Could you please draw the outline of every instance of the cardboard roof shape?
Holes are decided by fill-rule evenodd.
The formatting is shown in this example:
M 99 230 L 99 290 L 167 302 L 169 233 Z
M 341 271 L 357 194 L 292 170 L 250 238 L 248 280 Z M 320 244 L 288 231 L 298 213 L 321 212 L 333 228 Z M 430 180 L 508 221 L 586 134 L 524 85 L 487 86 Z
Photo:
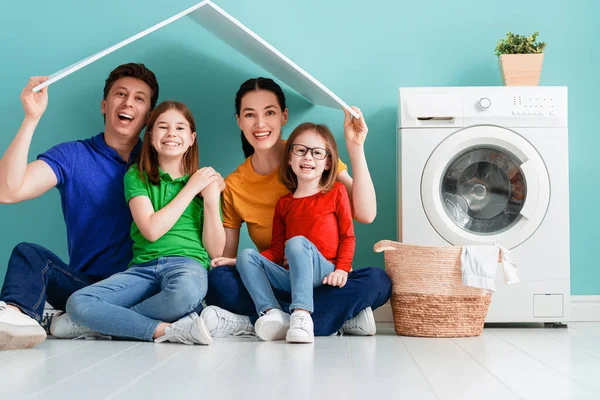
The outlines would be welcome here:
M 183 17 L 187 16 L 242 54 L 272 74 L 313 103 L 334 108 L 343 108 L 349 111 L 353 116 L 358 117 L 358 114 L 328 88 L 240 22 L 215 4 L 208 0 L 205 0 L 133 36 L 65 68 L 51 75 L 48 80 L 35 87 L 33 91 L 37 91 L 57 81 L 115 51 Z

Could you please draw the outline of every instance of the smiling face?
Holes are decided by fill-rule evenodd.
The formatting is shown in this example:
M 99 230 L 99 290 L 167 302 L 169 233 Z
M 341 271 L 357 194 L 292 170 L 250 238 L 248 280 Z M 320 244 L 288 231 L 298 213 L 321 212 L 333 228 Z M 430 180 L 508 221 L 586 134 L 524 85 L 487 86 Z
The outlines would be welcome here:
M 169 109 L 158 116 L 151 130 L 151 138 L 152 144 L 158 155 L 159 161 L 175 158 L 183 158 L 184 154 L 195 144 L 196 132 L 192 131 L 190 124 L 183 114 L 179 111 L 175 109 Z
M 331 168 L 331 159 L 326 141 L 319 133 L 314 130 L 307 130 L 296 137 L 291 145 L 291 153 L 289 156 L 289 164 L 297 178 L 298 182 L 320 182 L 323 172 Z M 313 150 L 306 150 L 308 148 Z
M 237 116 L 238 125 L 243 132 L 245 137 L 256 151 L 272 149 L 281 137 L 281 127 L 287 123 L 288 115 L 287 109 L 281 110 L 277 97 L 274 93 L 264 90 L 259 90 L 246 93 L 241 101 L 240 113 Z
M 101 110 L 105 117 L 105 135 L 110 138 L 119 139 L 133 139 L 138 137 L 146 122 L 150 108 L 152 91 L 149 85 L 142 80 L 130 77 L 123 77 L 114 82 L 105 100 L 101 101 Z

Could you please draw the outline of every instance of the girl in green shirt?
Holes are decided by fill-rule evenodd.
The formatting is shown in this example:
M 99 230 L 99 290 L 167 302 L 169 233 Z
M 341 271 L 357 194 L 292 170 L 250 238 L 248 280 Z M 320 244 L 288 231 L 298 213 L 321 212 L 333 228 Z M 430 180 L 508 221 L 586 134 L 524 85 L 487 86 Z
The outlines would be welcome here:
M 125 176 L 125 195 L 134 219 L 131 229 L 134 256 L 127 271 L 116 274 L 105 280 L 76 292 L 67 302 L 67 311 L 73 321 L 105 335 L 158 342 L 169 341 L 190 344 L 211 344 L 212 338 L 202 319 L 194 311 L 199 307 L 207 292 L 207 273 L 211 258 L 221 257 L 225 244 L 225 235 L 220 213 L 220 175 L 211 167 L 198 168 L 198 152 L 195 123 L 190 111 L 183 103 L 166 101 L 156 107 L 149 116 L 139 163 L 132 166 Z M 118 115 L 124 126 L 132 122 L 126 105 Z

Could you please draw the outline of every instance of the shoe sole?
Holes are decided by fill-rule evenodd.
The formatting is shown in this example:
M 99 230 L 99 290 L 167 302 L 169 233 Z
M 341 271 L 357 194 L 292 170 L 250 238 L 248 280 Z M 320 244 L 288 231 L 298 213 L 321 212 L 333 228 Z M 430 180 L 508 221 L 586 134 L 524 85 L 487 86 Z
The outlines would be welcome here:
M 308 336 L 286 336 L 286 341 L 289 343 L 313 343 L 314 341 L 314 336 L 306 337 Z
M 196 327 L 197 327 L 200 338 L 198 343 L 204 345 L 208 345 L 212 344 L 213 340 L 209 330 L 208 329 L 204 321 L 201 317 L 200 317 L 196 319 Z
M 31 348 L 37 345 L 46 339 L 47 335 L 44 329 L 39 326 L 18 326 L 4 323 L 0 323 L 0 350 L 10 350 Z
M 257 321 L 255 328 L 256 335 L 263 340 L 266 341 L 284 340 L 286 338 L 286 334 L 289 327 L 284 324 L 275 321 L 271 321 L 267 322 Z

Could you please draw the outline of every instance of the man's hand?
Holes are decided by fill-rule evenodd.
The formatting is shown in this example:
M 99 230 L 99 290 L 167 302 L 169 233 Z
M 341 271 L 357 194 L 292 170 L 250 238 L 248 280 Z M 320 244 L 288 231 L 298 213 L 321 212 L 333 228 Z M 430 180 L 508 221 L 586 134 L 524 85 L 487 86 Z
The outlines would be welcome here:
M 49 78 L 45 76 L 36 76 L 30 78 L 28 84 L 23 90 L 20 97 L 22 102 L 23 108 L 27 117 L 33 119 L 38 119 L 42 116 L 46 109 L 48 104 L 48 92 L 47 94 L 48 87 L 43 88 L 38 92 L 33 92 L 33 88 Z

